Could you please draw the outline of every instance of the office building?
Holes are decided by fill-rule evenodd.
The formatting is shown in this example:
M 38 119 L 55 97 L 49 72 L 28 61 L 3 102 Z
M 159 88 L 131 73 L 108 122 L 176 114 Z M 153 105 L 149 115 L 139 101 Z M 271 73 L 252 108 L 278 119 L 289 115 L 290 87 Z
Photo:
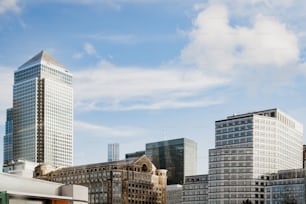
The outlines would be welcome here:
M 60 64 L 44 51 L 42 51 L 19 67 L 14 75 L 13 98 L 13 160 L 26 160 L 39 163 L 46 163 L 56 167 L 63 166 L 68 166 L 72 165 L 73 157 L 73 102 L 72 75 Z
M 209 149 L 209 204 L 237 204 L 242 202 L 248 200 L 255 204 L 263 204 L 265 200 L 264 188 L 267 182 L 262 175 L 269 173 L 277 173 L 277 171 L 295 168 L 302 168 L 303 134 L 303 128 L 302 124 L 283 112 L 277 109 L 271 109 L 262 111 L 230 116 L 223 120 L 215 121 L 215 149 Z
M 166 203 L 169 204 L 181 204 L 182 202 L 182 192 L 183 190 L 182 185 L 178 184 L 174 184 L 172 185 L 168 185 L 167 187 L 167 191 L 166 198 L 167 196 Z
M 13 158 L 13 109 L 11 108 L 9 109 L 7 109 L 6 114 L 5 133 L 5 134 L 3 142 L 4 146 L 3 151 L 4 149 L 3 160 L 3 164 L 4 166 L 8 164 Z
M 146 154 L 145 151 L 135 151 L 137 152 L 129 153 L 125 154 L 125 159 L 135 158 L 140 157 Z
M 197 143 L 189 139 L 183 138 L 178 139 L 170 140 L 151 143 L 146 144 L 146 154 L 151 160 L 157 168 L 166 169 L 168 170 L 168 185 L 177 184 L 184 184 L 184 176 L 195 175 L 197 172 Z
M 305 204 L 305 179 L 306 173 L 304 169 L 292 169 L 290 170 L 282 170 L 277 173 L 274 173 L 266 176 L 268 179 L 267 185 L 265 188 L 265 197 L 266 199 L 265 204 L 286 203 Z
M 44 181 L 37 179 L 31 179 L 3 173 L 0 173 L 0 203 L 5 204 L 24 204 L 28 203 L 43 204 L 49 203 L 52 204 L 88 204 L 88 191 L 87 187 L 75 185 L 65 185 L 58 183 Z
M 112 144 L 108 144 L 108 162 L 114 161 L 118 161 L 119 159 L 119 145 L 118 143 L 114 143 Z
M 207 204 L 208 202 L 208 175 L 206 174 L 202 175 L 186 176 L 185 178 L 185 182 L 183 186 L 183 197 L 182 195 L 183 204 Z
M 37 167 L 34 174 L 36 178 L 67 184 L 74 184 L 87 186 L 89 190 L 89 203 L 94 204 L 106 204 L 110 203 L 115 204 L 145 203 L 152 204 L 164 204 L 166 201 L 166 190 L 167 170 L 157 169 L 145 155 L 137 159 L 123 160 L 112 162 L 92 164 L 55 169 L 55 170 L 50 169 L 50 167 L 43 165 Z

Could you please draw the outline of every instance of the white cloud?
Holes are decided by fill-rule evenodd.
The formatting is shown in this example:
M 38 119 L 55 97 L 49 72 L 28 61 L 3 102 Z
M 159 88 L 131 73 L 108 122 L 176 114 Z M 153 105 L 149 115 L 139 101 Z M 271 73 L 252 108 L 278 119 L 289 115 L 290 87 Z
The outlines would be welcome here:
M 93 45 L 89 43 L 85 43 L 84 46 L 84 52 L 85 50 L 86 54 L 91 55 L 95 55 L 96 54 L 96 50 L 94 46 Z
M 131 67 L 123 67 L 119 68 L 107 62 L 103 61 L 95 68 L 85 70 L 74 73 L 75 82 L 74 84 L 76 104 L 77 109 L 96 110 L 106 110 L 104 109 L 121 110 L 151 109 L 194 107 L 205 106 L 212 104 L 220 103 L 220 99 L 217 99 L 209 97 L 209 90 L 225 84 L 229 81 L 223 78 L 211 77 L 205 76 L 202 72 L 195 70 L 191 70 L 165 69 L 161 68 L 155 69 Z
M 0 3 L 0 14 L 2 14 L 6 12 L 11 11 L 18 12 L 20 9 L 17 4 L 18 2 L 18 0 L 1 0 Z
M 283 67 L 292 63 L 297 63 L 299 56 L 298 37 L 282 23 L 278 22 L 275 18 L 258 15 L 254 18 L 252 27 L 246 27 L 238 26 L 234 27 L 230 25 L 230 19 L 227 7 L 223 5 L 211 5 L 205 10 L 199 13 L 194 22 L 194 27 L 190 34 L 190 43 L 182 50 L 181 59 L 185 63 L 194 65 L 209 73 L 218 74 L 227 74 L 231 73 L 235 74 L 234 70 L 241 66 L 255 68 L 268 66 L 275 67 Z
M 84 134 L 88 135 L 107 138 L 115 136 L 120 137 L 133 137 L 141 135 L 142 135 L 148 130 L 146 130 L 142 128 L 132 127 L 122 126 L 110 127 L 112 126 L 107 126 L 92 124 L 86 122 L 80 121 L 74 121 L 74 125 L 76 132 L 80 133 L 81 134 L 86 133 Z
M 84 55 L 84 53 L 78 52 L 80 53 L 75 53 L 73 56 L 74 59 L 82 59 Z

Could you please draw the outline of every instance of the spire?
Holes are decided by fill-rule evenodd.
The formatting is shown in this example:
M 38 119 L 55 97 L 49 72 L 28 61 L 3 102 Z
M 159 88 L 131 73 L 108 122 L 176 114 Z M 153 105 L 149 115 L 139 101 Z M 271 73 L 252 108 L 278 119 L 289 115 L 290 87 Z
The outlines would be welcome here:
M 18 68 L 21 69 L 27 67 L 31 65 L 37 64 L 41 64 L 43 62 L 50 64 L 56 65 L 56 66 L 64 68 L 65 67 L 58 62 L 51 56 L 45 51 L 43 50 L 40 52 L 25 63 Z

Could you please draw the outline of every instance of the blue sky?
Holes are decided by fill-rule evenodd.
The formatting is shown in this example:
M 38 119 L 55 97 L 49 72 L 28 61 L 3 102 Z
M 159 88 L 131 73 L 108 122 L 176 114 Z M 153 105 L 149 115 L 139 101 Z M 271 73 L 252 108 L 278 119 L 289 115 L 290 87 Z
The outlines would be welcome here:
M 306 63 L 306 31 L 306 2 L 298 0 L 254 0 L 250 1 L 234 0 L 170 0 L 166 1 L 154 0 L 27 0 L 0 0 L 0 131 L 4 136 L 5 109 L 12 106 L 12 86 L 14 70 L 41 50 L 45 50 L 72 72 L 74 77 L 75 116 L 74 163 L 81 164 L 107 161 L 107 143 L 120 142 L 121 159 L 124 154 L 145 149 L 145 143 L 184 137 L 190 138 L 198 143 L 198 173 L 206 173 L 208 168 L 208 149 L 214 147 L 214 121 L 236 113 L 242 113 L 278 107 L 306 125 Z M 3 149 L 1 140 L 0 147 L 1 159 Z

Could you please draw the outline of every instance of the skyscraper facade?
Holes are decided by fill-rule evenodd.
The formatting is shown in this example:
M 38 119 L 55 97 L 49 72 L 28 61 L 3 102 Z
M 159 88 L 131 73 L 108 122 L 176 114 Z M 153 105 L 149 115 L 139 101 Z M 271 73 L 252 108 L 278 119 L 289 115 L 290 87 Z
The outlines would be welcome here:
M 114 161 L 118 161 L 119 159 L 119 145 L 118 143 L 114 143 L 112 144 L 108 144 L 108 162 Z
M 3 164 L 5 165 L 9 163 L 13 158 L 13 145 L 12 141 L 13 137 L 13 109 L 11 108 L 9 109 L 7 109 L 6 116 L 5 133 L 3 144 L 4 144 L 4 152 L 3 156 L 4 156 Z
M 40 163 L 46 163 L 53 166 L 68 166 L 72 165 L 73 143 L 73 100 L 72 75 L 60 64 L 44 51 L 42 51 L 18 68 L 14 75 L 13 98 L 13 160 L 27 160 Z
M 209 203 L 214 204 L 237 204 L 248 199 L 255 204 L 264 204 L 264 191 L 265 181 L 263 175 L 269 173 L 275 173 L 279 170 L 298 168 L 302 168 L 303 134 L 303 126 L 290 116 L 277 109 L 271 109 L 262 111 L 230 116 L 223 120 L 216 121 L 215 126 L 215 143 L 216 149 L 209 149 Z
M 189 139 L 185 138 L 178 139 L 170 140 L 151 143 L 146 144 L 146 154 L 152 161 L 157 168 L 168 169 L 168 175 L 167 173 L 168 179 L 168 185 L 177 184 L 183 184 L 185 176 L 193 175 L 197 174 L 197 143 Z

